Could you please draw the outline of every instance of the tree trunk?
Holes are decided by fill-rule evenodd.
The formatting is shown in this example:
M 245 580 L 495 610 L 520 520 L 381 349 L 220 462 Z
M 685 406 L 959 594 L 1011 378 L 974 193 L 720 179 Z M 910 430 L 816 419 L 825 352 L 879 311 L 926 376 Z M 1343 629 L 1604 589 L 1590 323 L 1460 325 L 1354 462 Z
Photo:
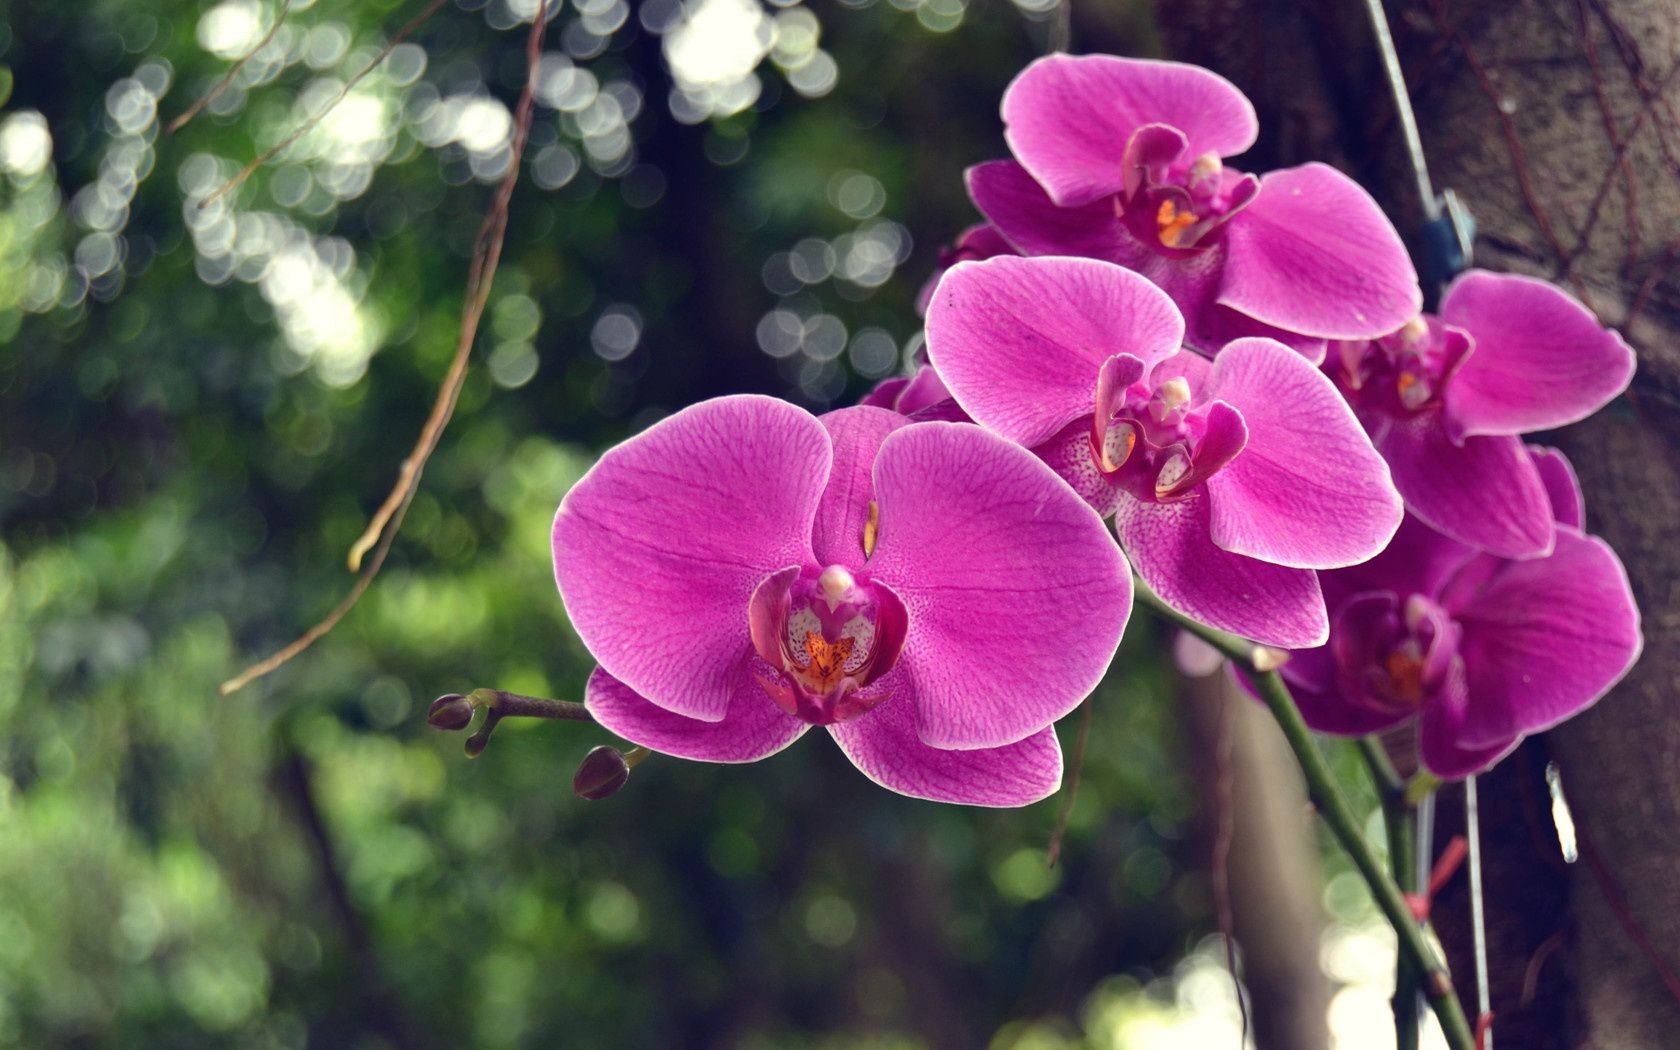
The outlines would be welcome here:
M 1496 1037 L 1503 1046 L 1624 1049 L 1680 1046 L 1680 1007 L 1667 976 L 1680 964 L 1680 727 L 1673 696 L 1680 669 L 1680 428 L 1680 68 L 1680 8 L 1671 0 L 1393 0 L 1388 6 L 1436 185 L 1455 188 L 1477 219 L 1476 265 L 1556 279 L 1624 333 L 1640 357 L 1631 395 L 1593 419 L 1551 437 L 1575 462 L 1587 497 L 1589 526 L 1623 555 L 1644 617 L 1646 653 L 1628 679 L 1596 708 L 1543 737 L 1482 782 Z M 1357 2 L 1304 6 L 1276 0 L 1182 0 L 1159 5 L 1171 56 L 1212 65 L 1254 96 L 1263 126 L 1257 167 L 1321 158 L 1338 163 L 1374 191 L 1415 244 L 1418 214 L 1368 25 Z M 1560 869 L 1542 779 L 1547 758 L 1557 764 L 1582 834 L 1582 862 Z M 1460 891 L 1441 902 L 1438 921 L 1454 957 L 1460 990 L 1473 1005 Z M 1554 914 L 1534 905 L 1557 892 L 1565 906 Z M 1441 800 L 1448 823 L 1460 794 Z
M 1222 667 L 1209 676 L 1185 678 L 1181 711 L 1195 780 L 1204 787 L 1203 811 L 1216 890 L 1222 875 L 1229 887 L 1230 925 L 1241 950 L 1241 974 L 1250 998 L 1254 1044 L 1258 1050 L 1325 1050 L 1329 1046 L 1328 1011 L 1331 989 L 1319 962 L 1324 920 L 1321 902 L 1322 876 L 1304 782 L 1279 728 L 1264 708 L 1239 690 Z

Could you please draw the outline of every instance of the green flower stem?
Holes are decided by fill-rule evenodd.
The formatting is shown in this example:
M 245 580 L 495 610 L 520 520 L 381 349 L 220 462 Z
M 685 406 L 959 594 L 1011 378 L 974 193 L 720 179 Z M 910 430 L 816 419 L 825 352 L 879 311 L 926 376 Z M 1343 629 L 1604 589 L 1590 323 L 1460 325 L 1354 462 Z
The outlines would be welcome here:
M 1134 584 L 1139 602 L 1161 617 L 1194 634 L 1232 660 L 1239 662 L 1274 716 L 1300 766 L 1317 809 L 1370 888 L 1377 905 L 1397 933 L 1401 958 L 1418 974 L 1423 975 L 1423 987 L 1452 1050 L 1475 1050 L 1475 1040 L 1444 965 L 1413 916 L 1400 888 L 1363 837 L 1359 823 L 1313 739 L 1286 685 L 1275 669 L 1279 664 L 1277 651 L 1202 625 L 1167 605 L 1134 576 Z

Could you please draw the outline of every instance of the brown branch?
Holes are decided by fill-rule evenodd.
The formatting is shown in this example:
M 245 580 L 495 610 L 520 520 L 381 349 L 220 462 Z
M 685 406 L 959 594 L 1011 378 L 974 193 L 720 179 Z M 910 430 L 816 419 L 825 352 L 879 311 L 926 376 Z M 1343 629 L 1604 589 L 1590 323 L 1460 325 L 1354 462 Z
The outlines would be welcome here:
M 1559 261 L 1568 260 L 1568 255 L 1535 191 L 1524 148 L 1512 117 L 1503 107 L 1501 93 L 1462 27 L 1449 27 L 1444 0 L 1431 0 L 1431 11 L 1439 33 L 1455 38 L 1475 80 L 1493 105 L 1512 159 L 1514 171 L 1524 203 Z
M 1650 114 L 1680 74 L 1680 60 L 1677 60 L 1659 83 L 1653 94 L 1645 99 L 1634 120 L 1621 147 L 1616 153 L 1601 179 L 1590 207 L 1584 228 L 1590 230 L 1606 198 L 1617 167 L 1625 158 Z M 1567 274 L 1575 259 L 1584 246 L 1584 240 L 1573 253 L 1562 256 Z
M 440 10 L 449 0 L 434 0 L 394 35 L 374 58 L 348 80 L 337 94 L 319 111 L 305 120 L 283 139 L 251 160 L 230 180 L 198 203 L 200 207 L 207 206 L 241 185 L 255 172 L 310 131 L 348 96 L 360 81 L 377 69 L 396 47 Z M 545 20 L 540 16 L 532 24 L 540 30 Z
M 251 665 L 234 677 L 224 681 L 218 687 L 219 695 L 226 696 L 232 694 L 255 680 L 272 672 L 307 649 L 332 630 L 355 605 L 366 591 L 384 563 L 396 536 L 396 529 L 392 529 L 381 541 L 373 556 L 348 593 L 329 613 L 299 637 L 268 657 Z
M 273 23 L 263 37 L 235 63 L 218 83 L 166 126 L 165 133 L 173 135 L 193 119 L 205 108 L 222 95 L 231 85 L 236 77 L 252 58 L 272 41 L 283 24 L 295 0 L 284 0 Z
M 1078 793 L 1092 719 L 1092 704 L 1088 698 L 1082 706 L 1080 723 L 1071 760 L 1071 770 L 1063 803 L 1047 848 L 1047 867 L 1053 868 L 1058 863 L 1068 825 Z
M 517 104 L 508 168 L 479 231 L 466 285 L 460 336 L 454 360 L 414 453 L 404 462 L 398 483 L 374 519 L 380 530 L 372 543 L 373 557 L 363 566 L 361 556 L 367 552 L 359 540 L 351 559 L 352 569 L 362 571 L 350 592 L 323 620 L 276 653 L 221 684 L 219 691 L 224 696 L 277 669 L 332 630 L 364 594 L 383 564 L 416 491 L 420 473 L 450 417 L 463 382 L 470 353 L 500 259 L 512 192 L 518 177 L 534 109 L 534 92 L 543 31 L 550 0 L 545 0 L 532 24 L 526 50 L 528 62 L 527 78 Z M 397 39 L 412 31 L 446 0 L 437 0 L 401 30 Z
M 528 78 L 516 108 L 509 168 L 479 234 L 468 282 L 460 335 L 456 351 L 436 400 L 412 452 L 402 462 L 395 485 L 347 555 L 349 569 L 356 572 L 364 556 L 387 525 L 394 529 L 400 526 L 402 509 L 416 488 L 425 465 L 450 420 L 464 381 L 477 329 L 489 297 L 492 281 L 498 264 L 507 223 L 507 212 L 533 115 L 535 82 L 540 54 L 542 28 L 546 20 L 549 0 L 543 0 L 534 20 L 527 48 Z
M 1626 229 L 1629 245 L 1627 258 L 1637 257 L 1639 241 L 1637 181 L 1611 106 L 1605 84 L 1603 69 L 1589 19 L 1586 0 L 1576 0 L 1575 6 L 1594 94 L 1611 148 L 1617 159 L 1615 164 L 1621 169 L 1627 202 L 1626 209 Z M 1578 255 L 1586 250 L 1597 215 L 1596 209 L 1581 229 L 1575 251 Z

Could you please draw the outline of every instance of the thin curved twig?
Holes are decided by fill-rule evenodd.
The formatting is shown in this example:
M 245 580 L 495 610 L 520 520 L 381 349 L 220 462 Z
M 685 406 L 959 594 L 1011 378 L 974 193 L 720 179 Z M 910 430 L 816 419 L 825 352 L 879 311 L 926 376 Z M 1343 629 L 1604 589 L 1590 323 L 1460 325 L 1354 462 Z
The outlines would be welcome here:
M 394 34 L 377 55 L 347 81 L 336 95 L 316 113 L 302 122 L 280 141 L 251 160 L 231 179 L 199 202 L 199 207 L 205 207 L 240 186 L 254 173 L 316 126 L 325 116 L 338 106 L 361 81 L 379 67 L 395 48 L 440 10 L 449 0 L 433 0 L 429 5 Z M 533 24 L 539 27 L 544 24 L 544 19 L 538 18 Z
M 241 57 L 213 87 L 167 125 L 165 129 L 166 134 L 173 135 L 192 120 L 205 108 L 212 103 L 226 91 L 243 68 L 263 49 L 272 41 L 283 24 L 295 0 L 284 0 L 272 24 L 260 40 Z
M 527 44 L 528 74 L 516 108 L 508 170 L 497 190 L 478 235 L 466 285 L 460 335 L 455 356 L 415 452 L 404 462 L 398 483 L 375 519 L 381 528 L 370 545 L 374 557 L 363 565 L 362 552 L 352 556 L 352 568 L 361 572 L 349 593 L 325 618 L 287 646 L 223 683 L 218 690 L 225 696 L 282 666 L 333 629 L 364 594 L 383 564 L 416 491 L 420 473 L 452 413 L 500 259 L 512 192 L 518 177 L 533 113 L 535 82 L 549 0 L 545 0 L 532 24 Z M 443 2 L 439 0 L 403 29 L 406 34 Z

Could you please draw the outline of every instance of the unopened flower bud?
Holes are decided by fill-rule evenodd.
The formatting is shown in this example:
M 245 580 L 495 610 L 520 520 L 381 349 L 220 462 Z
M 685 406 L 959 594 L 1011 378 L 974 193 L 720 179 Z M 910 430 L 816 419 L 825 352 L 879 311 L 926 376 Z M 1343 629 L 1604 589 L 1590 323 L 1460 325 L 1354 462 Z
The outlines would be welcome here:
M 475 709 L 470 699 L 460 694 L 446 694 L 433 701 L 429 708 L 428 723 L 434 728 L 445 731 L 457 731 L 466 728 L 472 721 Z
M 592 749 L 581 763 L 574 777 L 573 788 L 577 796 L 590 800 L 600 800 L 609 797 L 619 791 L 627 781 L 631 767 L 624 754 L 611 745 L 601 745 Z

